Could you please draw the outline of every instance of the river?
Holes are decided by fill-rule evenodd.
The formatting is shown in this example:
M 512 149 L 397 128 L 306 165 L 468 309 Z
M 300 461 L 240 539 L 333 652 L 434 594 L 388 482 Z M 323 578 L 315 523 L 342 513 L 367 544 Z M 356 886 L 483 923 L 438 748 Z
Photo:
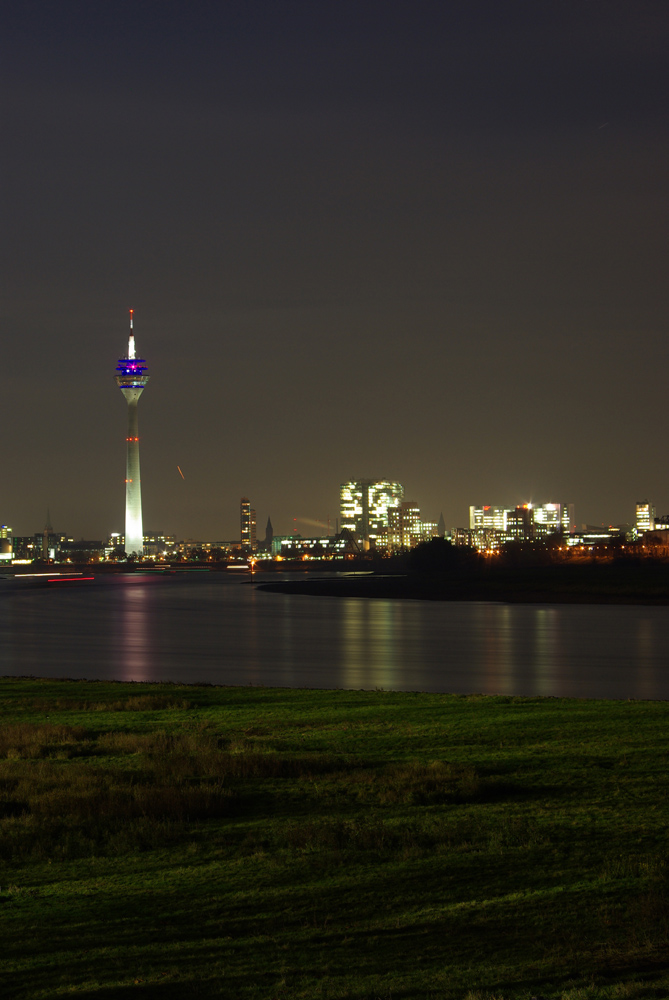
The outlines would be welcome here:
M 433 602 L 317 597 L 268 593 L 256 590 L 250 577 L 219 573 L 155 577 L 136 575 L 100 576 L 89 586 L 24 591 L 9 589 L 0 595 L 0 675 L 6 675 L 320 688 L 415 690 L 441 692 L 621 699 L 669 699 L 669 607 L 590 605 L 513 605 L 479 602 Z

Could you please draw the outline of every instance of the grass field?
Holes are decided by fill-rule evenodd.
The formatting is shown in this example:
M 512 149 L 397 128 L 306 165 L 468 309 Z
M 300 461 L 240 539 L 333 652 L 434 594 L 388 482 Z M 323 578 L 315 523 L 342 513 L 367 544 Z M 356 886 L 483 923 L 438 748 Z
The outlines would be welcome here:
M 514 998 L 657 998 L 669 996 L 669 775 L 669 704 L 645 702 L 610 702 L 396 693 L 171 686 L 0 679 L 0 841 L 1 997 L 10 998 L 196 997 L 510 1000 Z

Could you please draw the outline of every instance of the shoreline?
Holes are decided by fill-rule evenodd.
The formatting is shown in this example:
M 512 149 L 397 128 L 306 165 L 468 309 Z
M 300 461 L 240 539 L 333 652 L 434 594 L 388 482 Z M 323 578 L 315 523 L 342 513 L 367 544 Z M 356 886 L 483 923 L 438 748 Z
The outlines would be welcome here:
M 274 581 L 258 583 L 256 588 L 267 592 L 311 596 L 406 600 L 486 602 L 518 604 L 580 604 L 669 606 L 669 569 L 662 564 L 650 566 L 618 566 L 538 567 L 526 569 L 495 568 L 488 573 L 381 575 L 352 577 L 306 578 L 288 581 Z

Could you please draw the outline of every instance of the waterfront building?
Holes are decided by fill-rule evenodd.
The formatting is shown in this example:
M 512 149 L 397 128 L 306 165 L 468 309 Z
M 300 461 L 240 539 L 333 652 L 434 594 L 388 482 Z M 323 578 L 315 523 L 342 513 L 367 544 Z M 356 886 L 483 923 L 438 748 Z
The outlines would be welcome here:
M 439 536 L 439 524 L 435 522 L 425 522 L 421 520 L 419 507 L 414 501 L 402 501 L 398 505 L 388 508 L 388 526 L 386 538 L 386 547 L 390 553 L 405 551 L 431 539 Z
M 396 506 L 403 500 L 404 490 L 402 484 L 385 480 L 360 479 L 340 484 L 340 506 L 341 528 L 352 532 L 361 537 L 363 552 L 377 546 L 388 529 L 388 509 Z
M 488 551 L 494 551 L 500 549 L 502 534 L 492 529 L 479 528 L 475 529 L 453 528 L 450 533 L 449 539 L 452 545 L 462 547 L 469 547 L 477 549 L 479 552 Z
M 297 541 L 302 540 L 302 535 L 298 533 L 295 533 L 291 535 L 283 535 L 273 534 L 270 550 L 271 557 L 276 557 L 281 555 L 283 543 L 292 540 Z
M 40 540 L 37 549 L 34 535 L 24 536 L 14 535 L 12 540 L 13 556 L 13 561 L 27 562 L 31 562 L 38 558 L 41 551 L 41 535 L 39 536 Z
M 128 556 L 133 555 L 141 557 L 143 553 L 143 532 L 138 429 L 138 401 L 149 380 L 145 361 L 136 357 L 135 342 L 133 326 L 133 310 L 130 310 L 130 331 L 127 357 L 119 359 L 115 379 L 127 402 L 128 412 L 128 427 L 126 439 L 126 497 L 125 520 L 125 551 Z
M 221 562 L 225 561 L 234 554 L 241 555 L 241 548 L 239 540 L 229 541 L 220 540 L 208 541 L 191 538 L 179 541 L 175 541 L 165 554 L 166 559 L 179 561 L 208 562 Z M 175 536 L 164 536 L 168 541 Z
M 412 501 L 402 501 L 396 506 L 388 508 L 387 548 L 391 552 L 397 552 L 409 549 L 417 545 L 422 539 L 420 512 L 418 505 Z
M 104 549 L 104 556 L 106 560 L 116 560 L 120 554 L 124 551 L 124 539 L 121 533 L 117 532 L 111 532 L 106 542 Z
M 566 545 L 571 549 L 585 549 L 591 551 L 608 547 L 616 539 L 625 539 L 625 531 L 618 526 L 602 527 L 604 526 L 582 525 L 581 529 L 575 529 L 565 540 Z
M 506 530 L 505 541 L 527 541 L 532 539 L 534 534 L 533 527 L 532 509 L 530 505 L 520 505 L 512 510 L 507 511 L 506 522 Z
M 574 531 L 574 504 L 562 504 L 550 502 L 540 505 L 526 504 L 511 508 L 488 506 L 469 506 L 469 527 L 474 546 L 479 549 L 496 547 L 507 541 L 541 539 L 560 532 L 568 535 Z
M 27 538 L 14 538 L 14 558 L 26 558 L 32 560 L 54 561 L 58 559 L 61 546 L 66 543 L 73 541 L 72 537 L 66 534 L 54 532 L 49 526 L 49 529 L 40 531 Z
M 642 534 L 645 532 L 654 530 L 655 526 L 655 510 L 653 505 L 647 499 L 636 503 L 636 528 L 637 534 Z
M 497 507 L 488 505 L 479 507 L 473 506 L 469 506 L 469 528 L 473 531 L 494 531 L 502 534 L 506 533 L 507 516 L 509 509 L 501 507 Z
M 105 553 L 105 546 L 103 540 L 86 540 L 82 539 L 77 541 L 69 540 L 60 543 L 56 553 L 58 561 L 65 562 L 81 563 L 96 562 L 103 558 Z
M 420 525 L 419 542 L 426 542 L 438 537 L 445 537 L 445 528 L 443 535 L 440 532 L 439 522 L 431 522 L 421 521 Z
M 176 551 L 176 535 L 166 535 L 161 531 L 147 530 L 143 537 L 143 548 L 145 556 L 164 558 L 173 556 Z M 125 550 L 124 536 L 118 532 L 111 532 L 103 547 L 105 559 L 117 560 L 119 553 Z
M 535 538 L 540 538 L 563 531 L 561 504 L 548 503 L 532 508 L 533 534 Z
M 338 535 L 304 538 L 300 536 L 274 536 L 273 547 L 282 559 L 304 559 L 327 560 L 359 554 L 348 533 L 343 532 Z
M 0 561 L 10 561 L 13 557 L 12 528 L 6 525 L 0 525 Z
M 243 551 L 253 552 L 257 549 L 256 530 L 256 511 L 250 505 L 249 497 L 242 497 L 240 501 L 240 532 L 241 546 Z
M 563 534 L 566 536 L 574 532 L 576 527 L 575 522 L 575 509 L 573 503 L 566 503 L 561 505 L 561 526 Z
M 166 535 L 161 531 L 153 531 L 147 530 L 143 537 L 144 551 L 146 555 L 156 557 L 168 557 L 174 553 L 176 545 L 176 535 Z

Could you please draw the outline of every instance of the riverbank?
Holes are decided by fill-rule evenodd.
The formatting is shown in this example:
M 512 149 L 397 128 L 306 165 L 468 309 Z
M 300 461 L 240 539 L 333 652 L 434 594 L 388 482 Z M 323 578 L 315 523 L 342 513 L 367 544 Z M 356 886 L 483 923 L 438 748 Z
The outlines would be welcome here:
M 140 997 L 425 998 L 484 1000 L 644 998 L 669 994 L 667 868 L 669 704 L 285 689 L 199 687 L 4 678 L 0 682 L 0 910 L 3 922 L 4 995 L 24 1000 L 70 995 L 118 997 L 133 989 Z
M 635 562 L 581 563 L 523 567 L 490 564 L 448 572 L 425 572 L 391 575 L 380 572 L 375 574 L 301 579 L 263 583 L 258 587 L 269 592 L 323 596 L 449 601 L 490 601 L 514 603 L 624 604 L 669 605 L 669 564 L 649 560 Z

